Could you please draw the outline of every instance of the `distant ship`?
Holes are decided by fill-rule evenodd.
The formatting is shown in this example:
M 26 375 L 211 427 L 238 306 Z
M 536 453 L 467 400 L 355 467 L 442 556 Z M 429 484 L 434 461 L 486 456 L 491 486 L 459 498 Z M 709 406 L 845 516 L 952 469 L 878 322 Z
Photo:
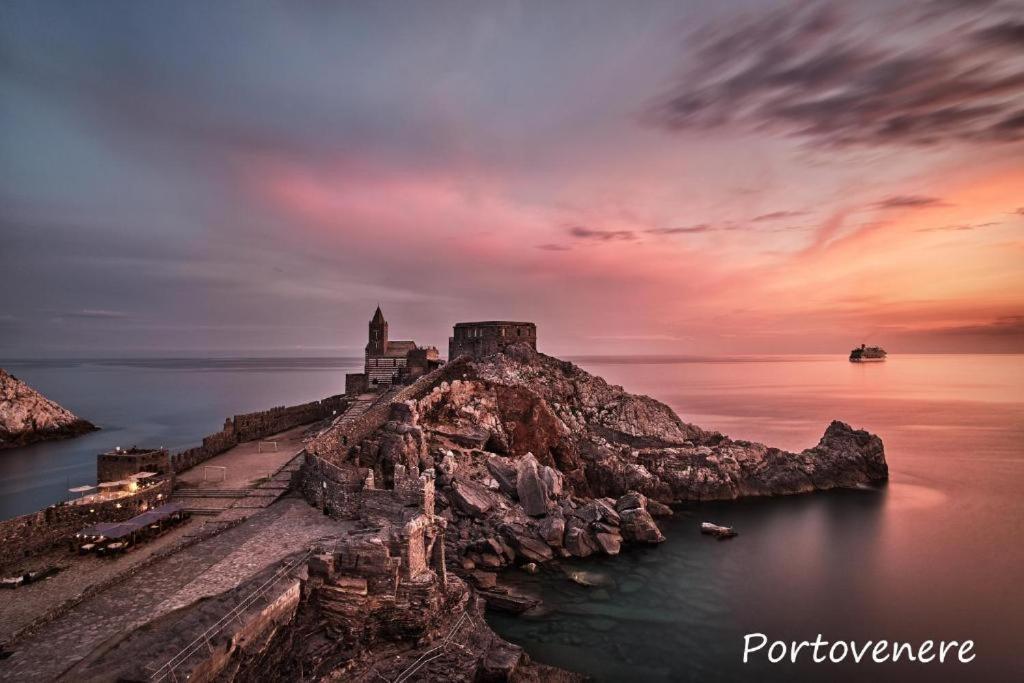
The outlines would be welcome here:
M 867 347 L 863 343 L 860 347 L 852 350 L 849 357 L 850 362 L 880 362 L 886 360 L 886 351 L 880 347 L 874 346 Z

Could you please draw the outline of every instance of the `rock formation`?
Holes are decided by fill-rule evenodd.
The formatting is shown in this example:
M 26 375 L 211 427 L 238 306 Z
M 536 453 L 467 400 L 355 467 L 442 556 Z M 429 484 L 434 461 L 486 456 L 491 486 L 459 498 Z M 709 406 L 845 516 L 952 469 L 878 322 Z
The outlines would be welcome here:
M 880 438 L 833 421 L 816 447 L 794 453 L 728 437 L 682 421 L 669 407 L 649 397 L 633 395 L 570 364 L 518 344 L 488 358 L 459 361 L 459 369 L 443 373 L 415 399 L 392 406 L 392 415 L 376 435 L 330 458 L 338 462 L 357 462 L 387 477 L 396 466 L 430 468 L 436 473 L 436 505 L 450 528 L 446 541 L 453 568 L 481 589 L 493 591 L 495 583 L 490 573 L 505 567 L 544 563 L 556 558 L 619 554 L 624 544 L 657 544 L 665 539 L 654 518 L 671 514 L 671 503 L 800 493 L 839 487 L 855 487 L 887 479 L 887 468 Z
M 78 417 L 42 395 L 12 375 L 0 368 L 0 449 L 21 446 L 43 440 L 68 438 L 77 436 L 97 429 L 94 425 Z

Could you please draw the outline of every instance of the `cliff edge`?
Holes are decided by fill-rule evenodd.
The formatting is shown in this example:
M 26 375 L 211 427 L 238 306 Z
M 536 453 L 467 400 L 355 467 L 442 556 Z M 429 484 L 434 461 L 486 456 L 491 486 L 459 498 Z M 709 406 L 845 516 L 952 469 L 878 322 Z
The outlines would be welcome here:
M 98 429 L 94 426 L 44 396 L 4 370 L 0 368 L 0 449 L 18 447 L 45 440 L 71 438 Z

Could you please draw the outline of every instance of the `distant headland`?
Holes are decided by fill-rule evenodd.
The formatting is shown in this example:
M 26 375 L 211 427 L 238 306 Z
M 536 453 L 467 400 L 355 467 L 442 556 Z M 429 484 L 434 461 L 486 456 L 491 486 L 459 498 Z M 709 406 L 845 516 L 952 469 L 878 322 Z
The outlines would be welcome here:
M 23 446 L 39 441 L 72 438 L 99 428 L 48 399 L 19 379 L 0 368 L 0 449 Z

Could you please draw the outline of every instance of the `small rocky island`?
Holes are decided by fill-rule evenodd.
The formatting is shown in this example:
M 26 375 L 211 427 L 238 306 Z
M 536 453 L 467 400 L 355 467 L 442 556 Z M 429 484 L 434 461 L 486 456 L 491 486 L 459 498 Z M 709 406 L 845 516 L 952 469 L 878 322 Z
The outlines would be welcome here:
M 23 446 L 39 441 L 70 438 L 96 430 L 95 426 L 48 399 L 22 381 L 0 368 L 0 449 Z
M 795 494 L 882 482 L 889 476 L 880 438 L 835 420 L 815 446 L 796 453 L 736 439 L 685 422 L 662 402 L 629 393 L 569 363 L 536 351 L 536 329 L 532 324 L 494 321 L 456 324 L 445 365 L 411 342 L 389 349 L 386 322 L 377 314 L 371 322 L 365 373 L 346 377 L 348 392 L 311 426 L 287 466 L 229 508 L 121 579 L 114 577 L 17 632 L 3 644 L 0 678 L 94 680 L 578 681 L 579 675 L 532 661 L 521 648 L 498 637 L 483 618 L 485 608 L 522 613 L 538 603 L 502 584 L 502 570 L 545 571 L 566 558 L 616 555 L 634 545 L 664 542 L 657 518 L 670 516 L 672 503 Z M 176 488 L 172 498 L 185 504 L 202 490 Z M 587 580 L 557 573 L 552 580 Z

